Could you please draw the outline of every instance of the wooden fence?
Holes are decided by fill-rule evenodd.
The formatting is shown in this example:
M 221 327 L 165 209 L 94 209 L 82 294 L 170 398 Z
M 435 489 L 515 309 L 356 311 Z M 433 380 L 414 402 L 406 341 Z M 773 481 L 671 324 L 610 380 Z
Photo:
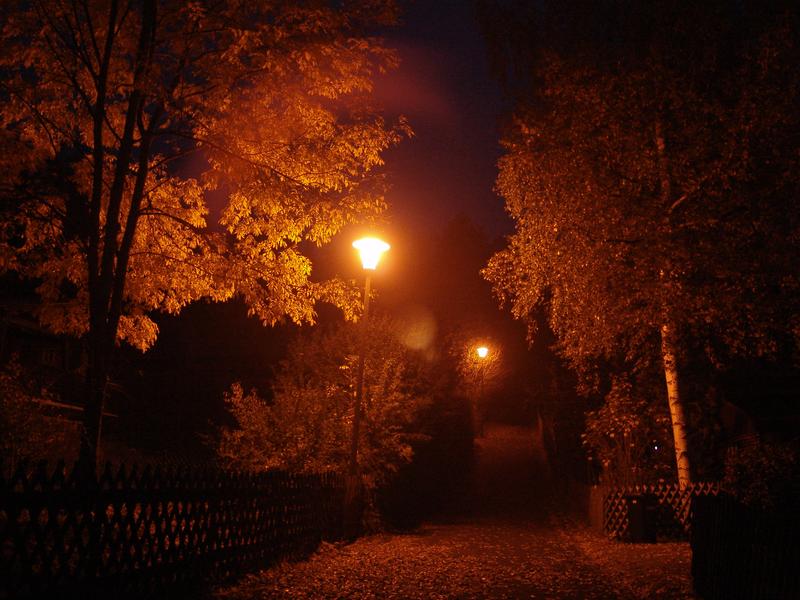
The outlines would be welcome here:
M 692 498 L 698 496 L 716 496 L 719 492 L 718 483 L 700 482 L 691 484 L 682 491 L 676 483 L 658 482 L 660 483 L 626 486 L 593 486 L 590 492 L 590 519 L 595 527 L 599 529 L 610 538 L 624 540 L 631 539 L 631 525 L 630 518 L 632 506 L 628 505 L 634 501 L 644 503 L 639 508 L 647 513 L 644 516 L 654 538 L 661 539 L 685 539 L 690 529 L 690 506 Z
M 732 600 L 743 599 L 762 600 L 800 598 L 800 516 L 797 511 L 772 513 L 745 506 L 726 494 L 716 497 L 695 497 L 692 503 L 692 573 L 695 590 L 705 600 Z
M 0 599 L 22 597 L 98 597 L 104 593 L 140 597 L 196 586 L 198 582 L 224 580 L 253 568 L 262 568 L 283 558 L 298 558 L 315 550 L 322 539 L 338 539 L 341 535 L 343 481 L 335 475 L 301 475 L 278 472 L 254 474 L 183 468 L 107 469 L 96 481 L 81 482 L 61 464 L 51 473 L 43 463 L 33 468 L 22 464 L 10 478 L 0 480 Z

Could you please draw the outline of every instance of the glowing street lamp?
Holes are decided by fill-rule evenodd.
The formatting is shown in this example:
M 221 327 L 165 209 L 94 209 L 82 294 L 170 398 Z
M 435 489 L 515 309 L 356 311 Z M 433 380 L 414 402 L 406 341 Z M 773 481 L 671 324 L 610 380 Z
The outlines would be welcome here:
M 364 270 L 376 270 L 379 261 L 383 253 L 390 249 L 390 245 L 380 239 L 372 237 L 366 237 L 353 242 L 352 246 L 358 250 Z
M 489 348 L 485 346 L 481 346 L 476 348 L 476 353 L 479 358 L 483 359 L 487 357 L 489 353 Z
M 357 371 L 357 379 L 348 475 L 345 494 L 345 534 L 351 536 L 357 528 L 357 499 L 361 489 L 358 465 L 358 450 L 362 412 L 364 385 L 365 356 L 363 340 L 366 333 L 366 325 L 369 312 L 369 303 L 371 291 L 371 281 L 370 272 L 376 270 L 382 254 L 390 248 L 389 244 L 372 236 L 354 241 L 352 246 L 358 250 L 365 273 L 364 304 L 362 318 Z
M 375 271 L 383 253 L 390 249 L 389 244 L 377 238 L 371 237 L 365 237 L 353 242 L 353 247 L 357 249 L 365 272 L 365 285 L 364 308 L 362 318 L 366 320 L 369 310 L 369 303 L 371 288 L 371 282 L 370 271 Z

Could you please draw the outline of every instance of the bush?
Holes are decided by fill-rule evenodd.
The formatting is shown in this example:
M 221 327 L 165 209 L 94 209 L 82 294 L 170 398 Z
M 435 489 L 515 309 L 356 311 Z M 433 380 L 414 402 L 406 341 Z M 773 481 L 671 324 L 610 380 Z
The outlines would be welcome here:
M 588 412 L 586 416 L 586 430 L 582 437 L 583 445 L 588 451 L 590 460 L 598 462 L 602 469 L 602 477 L 605 482 L 622 485 L 646 483 L 671 477 L 673 470 L 673 448 L 670 425 L 670 417 L 664 402 L 645 399 L 641 393 L 637 393 L 630 382 L 622 378 L 614 378 L 611 389 L 606 396 L 603 406 L 597 410 Z
M 78 424 L 60 417 L 46 414 L 46 402 L 56 400 L 54 395 L 36 383 L 19 363 L 15 356 L 0 370 L 0 456 L 4 460 L 3 468 L 11 472 L 22 459 L 55 461 L 77 456 L 78 434 Z
M 730 450 L 726 459 L 723 488 L 747 505 L 767 509 L 780 509 L 793 507 L 797 498 L 800 479 L 800 454 L 796 443 L 774 442 L 760 442 L 740 448 L 734 448 Z
M 398 341 L 394 323 L 374 316 L 367 325 L 368 332 L 347 323 L 325 330 L 302 331 L 290 346 L 288 358 L 280 365 L 272 390 L 272 400 L 268 401 L 254 390 L 246 393 L 238 383 L 225 396 L 226 406 L 237 425 L 222 428 L 217 449 L 218 456 L 228 466 L 256 471 L 274 468 L 303 472 L 345 471 L 349 459 L 359 350 L 365 351 L 363 407 L 358 456 L 359 470 L 368 489 L 373 490 L 384 483 L 403 465 L 412 460 L 414 443 L 421 440 L 417 420 L 420 409 L 430 401 L 430 386 L 425 383 L 425 367 L 421 355 L 406 348 Z

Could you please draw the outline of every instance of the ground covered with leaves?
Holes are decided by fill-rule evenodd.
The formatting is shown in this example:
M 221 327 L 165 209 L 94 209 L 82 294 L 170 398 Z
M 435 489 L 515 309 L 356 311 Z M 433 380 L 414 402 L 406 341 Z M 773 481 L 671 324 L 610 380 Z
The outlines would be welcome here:
M 278 598 L 509 599 L 535 598 L 599 599 L 692 598 L 688 543 L 626 544 L 608 540 L 576 520 L 548 493 L 541 445 L 523 428 L 493 427 L 479 444 L 479 459 L 475 473 L 472 503 L 453 510 L 447 519 L 427 524 L 409 533 L 385 533 L 364 537 L 351 544 L 325 544 L 306 561 L 280 564 L 242 579 L 237 585 L 215 590 L 216 600 L 241 600 Z
M 691 566 L 691 551 L 688 542 L 660 542 L 656 544 L 627 544 L 609 540 L 583 527 L 570 529 L 567 534 L 589 563 L 604 573 L 607 580 L 613 581 L 615 589 L 624 590 L 628 595 L 638 599 L 660 598 L 671 599 L 689 599 L 696 598 L 693 592 L 690 572 Z
M 596 598 L 692 598 L 690 577 L 688 544 L 623 544 L 609 541 L 580 526 L 553 522 L 482 521 L 426 525 L 411 533 L 375 535 L 363 538 L 350 545 L 325 545 L 307 561 L 281 564 L 246 578 L 235 586 L 218 590 L 215 596 L 220 599 L 293 598 Z

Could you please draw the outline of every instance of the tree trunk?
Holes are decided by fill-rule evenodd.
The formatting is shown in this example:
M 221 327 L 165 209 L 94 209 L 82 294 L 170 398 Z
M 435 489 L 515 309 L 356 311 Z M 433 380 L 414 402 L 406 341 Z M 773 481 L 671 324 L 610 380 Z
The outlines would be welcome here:
M 685 413 L 680 393 L 675 334 L 669 316 L 670 312 L 668 306 L 672 299 L 670 281 L 671 269 L 665 268 L 660 274 L 665 296 L 664 309 L 665 318 L 661 328 L 661 346 L 668 401 L 672 425 L 679 485 L 682 490 L 691 482 L 690 464 L 687 439 Z M 672 196 L 668 157 L 666 151 L 666 141 L 661 116 L 655 120 L 655 144 L 657 153 L 660 188 L 660 197 L 664 210 L 668 211 Z M 669 218 L 668 213 L 665 222 L 665 235 L 669 234 Z
M 89 334 L 89 352 L 86 379 L 86 387 L 85 391 L 86 403 L 84 410 L 80 444 L 79 465 L 81 476 L 86 479 L 90 480 L 96 477 L 98 453 L 102 427 L 102 420 L 108 375 L 110 366 L 109 361 L 109 354 L 105 348 L 103 332 L 92 329 Z
M 688 452 L 687 431 L 684 408 L 681 399 L 679 389 L 679 381 L 673 331 L 667 323 L 661 326 L 661 341 L 662 355 L 673 434 L 679 485 L 680 489 L 685 489 L 691 482 L 691 476 L 690 461 Z
M 112 181 L 107 197 L 105 222 L 100 224 L 101 182 L 103 178 L 102 120 L 105 88 L 105 70 L 108 66 L 117 14 L 117 2 L 112 2 L 110 10 L 110 26 L 106 45 L 103 77 L 99 85 L 95 119 L 93 196 L 90 216 L 92 227 L 87 260 L 89 289 L 89 355 L 86 380 L 86 402 L 83 422 L 79 460 L 82 476 L 93 478 L 96 474 L 105 398 L 123 302 L 130 252 L 135 235 L 147 177 L 151 137 L 161 113 L 157 110 L 145 128 L 143 114 L 146 93 L 142 90 L 152 63 L 155 42 L 157 0 L 146 0 L 141 6 L 142 20 L 135 62 L 133 88 L 130 93 Z M 126 185 L 130 178 L 131 158 L 135 156 L 137 125 L 140 137 L 136 173 L 127 216 L 123 215 L 123 199 Z M 125 217 L 125 227 L 120 223 Z

